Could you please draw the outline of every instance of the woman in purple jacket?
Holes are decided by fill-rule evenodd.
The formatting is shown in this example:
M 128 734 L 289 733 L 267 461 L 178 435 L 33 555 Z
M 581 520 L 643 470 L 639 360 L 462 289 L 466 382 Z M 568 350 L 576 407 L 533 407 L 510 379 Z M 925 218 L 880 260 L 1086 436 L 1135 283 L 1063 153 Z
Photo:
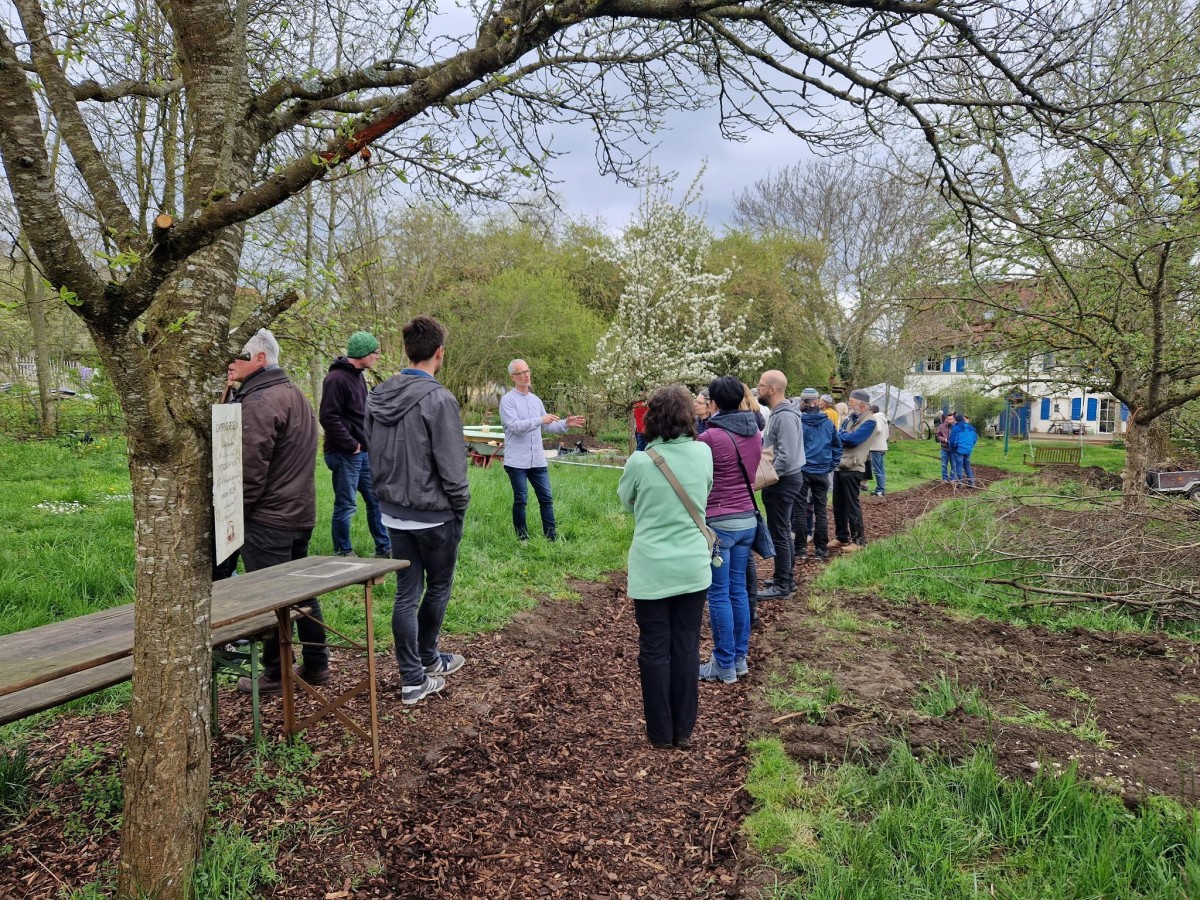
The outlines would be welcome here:
M 713 380 L 708 389 L 709 398 L 718 411 L 708 419 L 708 429 L 697 439 L 709 446 L 713 459 L 713 486 L 708 499 L 705 522 L 718 534 L 721 565 L 713 569 L 711 586 L 708 593 L 709 614 L 714 646 L 710 660 L 699 668 L 700 680 L 733 683 L 748 672 L 747 659 L 750 630 L 750 613 L 745 576 L 756 529 L 755 504 L 751 483 L 762 453 L 762 442 L 754 412 L 738 410 L 744 395 L 744 386 L 738 379 L 727 376 Z

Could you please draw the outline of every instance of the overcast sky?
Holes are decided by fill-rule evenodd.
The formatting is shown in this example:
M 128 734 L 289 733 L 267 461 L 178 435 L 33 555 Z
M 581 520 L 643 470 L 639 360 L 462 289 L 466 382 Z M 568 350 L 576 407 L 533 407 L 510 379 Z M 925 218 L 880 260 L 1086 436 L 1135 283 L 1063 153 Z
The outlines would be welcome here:
M 748 141 L 726 141 L 720 134 L 716 110 L 703 112 L 673 113 L 667 119 L 668 126 L 658 132 L 659 144 L 652 157 L 652 164 L 664 172 L 672 171 L 678 174 L 674 187 L 675 200 L 680 200 L 706 159 L 708 164 L 702 182 L 702 197 L 710 224 L 719 232 L 723 226 L 733 224 L 734 196 L 771 172 L 812 156 L 803 143 L 788 133 L 755 132 Z M 639 190 L 621 184 L 611 176 L 600 177 L 594 149 L 594 136 L 584 127 L 558 129 L 554 148 L 568 152 L 566 156 L 553 162 L 551 169 L 564 210 L 573 217 L 602 218 L 611 231 L 619 231 L 628 223 L 639 202 Z

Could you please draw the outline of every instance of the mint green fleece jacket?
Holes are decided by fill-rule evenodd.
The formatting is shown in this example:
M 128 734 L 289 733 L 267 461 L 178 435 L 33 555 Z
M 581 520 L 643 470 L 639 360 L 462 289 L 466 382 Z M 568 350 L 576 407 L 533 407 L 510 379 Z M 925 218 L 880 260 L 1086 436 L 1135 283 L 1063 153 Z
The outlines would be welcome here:
M 707 589 L 711 583 L 711 567 L 705 539 L 666 478 L 647 453 L 638 451 L 629 458 L 618 484 L 618 496 L 625 509 L 635 515 L 635 532 L 628 556 L 628 597 L 641 600 L 653 600 Z M 713 480 L 713 461 L 708 445 L 683 437 L 667 442 L 657 439 L 648 444 L 647 449 L 657 448 L 703 517 Z

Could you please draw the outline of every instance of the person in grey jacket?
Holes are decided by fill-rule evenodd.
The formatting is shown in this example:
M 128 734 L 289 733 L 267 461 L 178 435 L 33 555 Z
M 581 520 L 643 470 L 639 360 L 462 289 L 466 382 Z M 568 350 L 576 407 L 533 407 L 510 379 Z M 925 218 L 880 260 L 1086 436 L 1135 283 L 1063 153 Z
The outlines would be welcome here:
M 764 448 L 774 451 L 773 464 L 779 479 L 777 483 L 763 488 L 762 495 L 768 526 L 775 546 L 774 577 L 758 595 L 760 600 L 783 599 L 794 591 L 794 549 L 791 535 L 793 510 L 804 484 L 802 469 L 805 463 L 801 416 L 798 406 L 786 398 L 787 378 L 780 370 L 770 370 L 763 373 L 758 384 L 758 401 L 770 409 L 764 440 Z
M 446 331 L 438 321 L 420 315 L 403 326 L 403 345 L 412 365 L 378 386 L 368 397 L 365 428 L 370 462 L 383 521 L 391 537 L 393 558 L 410 560 L 410 567 L 398 571 L 392 623 L 396 657 L 402 678 L 401 702 L 412 705 L 445 687 L 445 676 L 461 668 L 466 661 L 461 654 L 440 652 L 438 644 L 441 626 L 448 605 L 469 496 L 467 462 L 460 411 L 455 396 L 435 379 L 443 363 Z

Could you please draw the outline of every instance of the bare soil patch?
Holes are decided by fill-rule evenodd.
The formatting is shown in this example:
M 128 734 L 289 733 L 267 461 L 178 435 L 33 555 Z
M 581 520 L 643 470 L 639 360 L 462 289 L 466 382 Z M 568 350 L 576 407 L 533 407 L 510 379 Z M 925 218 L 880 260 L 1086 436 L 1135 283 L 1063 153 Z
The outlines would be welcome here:
M 744 792 L 747 736 L 779 731 L 798 759 L 836 761 L 856 752 L 876 753 L 901 736 L 928 752 L 956 753 L 975 742 L 992 742 L 1006 772 L 1028 776 L 1032 766 L 1078 761 L 1082 771 L 1134 798 L 1153 791 L 1194 799 L 1200 686 L 1194 647 L 1159 637 L 1020 629 L 981 620 L 965 621 L 929 606 L 898 606 L 873 597 L 840 597 L 838 603 L 865 623 L 857 633 L 831 629 L 806 607 L 807 586 L 788 603 L 762 604 L 763 629 L 752 638 L 750 677 L 733 686 L 703 685 L 695 748 L 686 752 L 653 750 L 645 743 L 636 662 L 636 625 L 618 573 L 609 584 L 577 584 L 581 602 L 544 602 L 498 634 L 445 644 L 469 657 L 446 691 L 410 709 L 399 703 L 397 673 L 390 659 L 380 658 L 384 770 L 373 774 L 369 748 L 332 724 L 312 728 L 304 737 L 317 756 L 317 766 L 300 777 L 283 774 L 274 760 L 256 770 L 250 748 L 249 700 L 225 688 L 220 705 L 222 732 L 213 749 L 215 815 L 223 824 L 239 824 L 257 839 L 279 838 L 281 882 L 265 896 L 333 900 L 345 897 L 453 898 L 659 898 L 756 896 L 759 874 L 738 829 L 751 804 Z M 124 713 L 59 719 L 29 745 L 39 801 L 23 822 L 1 834 L 0 897 L 46 898 L 96 879 L 117 852 L 117 834 L 87 811 L 87 785 L 116 766 L 127 720 Z M 912 695 L 940 672 L 980 688 L 998 713 L 1027 708 L 1068 720 L 1086 706 L 1114 743 L 1108 750 L 1069 736 L 956 715 L 934 720 L 912 710 Z M 818 725 L 797 717 L 780 722 L 764 700 L 768 674 L 801 662 L 833 672 L 845 697 Z M 883 538 L 956 493 L 941 483 L 863 502 L 869 539 Z M 71 745 L 107 747 L 78 779 L 53 779 Z M 281 703 L 268 700 L 263 719 L 268 736 L 281 731 Z M 366 664 L 342 662 L 339 677 L 348 685 Z M 799 581 L 806 585 L 819 565 L 800 563 Z M 63 828 L 71 813 L 81 813 L 82 829 Z

